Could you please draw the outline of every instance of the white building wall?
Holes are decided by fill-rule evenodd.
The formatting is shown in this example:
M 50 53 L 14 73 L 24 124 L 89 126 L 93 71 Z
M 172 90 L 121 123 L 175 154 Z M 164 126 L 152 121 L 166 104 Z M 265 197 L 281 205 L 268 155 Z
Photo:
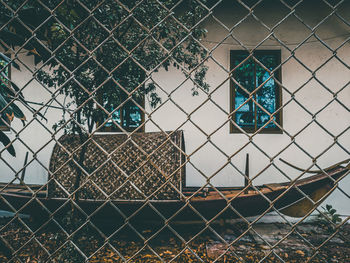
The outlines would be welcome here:
M 207 36 L 203 44 L 212 54 L 207 63 L 209 67 L 206 81 L 210 84 L 211 100 L 202 92 L 196 97 L 191 96 L 192 81 L 186 80 L 181 72 L 173 68 L 168 71 L 161 70 L 152 76 L 161 88 L 171 94 L 171 100 L 161 89 L 157 90 L 162 99 L 162 103 L 146 122 L 146 131 L 158 131 L 157 124 L 165 131 L 177 129 L 184 129 L 186 148 L 191 163 L 187 167 L 187 186 L 201 186 L 207 181 L 203 175 L 211 178 L 210 182 L 216 186 L 236 186 L 243 185 L 244 180 L 236 168 L 243 173 L 246 153 L 250 154 L 250 175 L 255 185 L 285 181 L 295 178 L 301 174 L 281 163 L 278 158 L 283 158 L 298 166 L 308 168 L 312 163 L 312 158 L 317 158 L 317 164 L 324 168 L 349 157 L 350 145 L 350 113 L 350 88 L 348 84 L 350 80 L 350 42 L 343 43 L 349 38 L 350 27 L 334 16 L 326 20 L 316 30 L 317 35 L 332 49 L 342 46 L 337 51 L 337 57 L 347 64 L 346 67 L 334 57 L 329 49 L 314 37 L 310 37 L 300 48 L 298 44 L 306 39 L 311 33 L 310 29 L 291 15 L 274 30 L 274 35 L 286 45 L 285 48 L 271 38 L 266 39 L 269 33 L 262 25 L 251 17 L 242 22 L 232 32 L 232 36 L 250 49 L 262 42 L 258 49 L 280 49 L 282 54 L 282 82 L 284 86 L 283 101 L 286 105 L 283 111 L 283 127 L 285 132 L 281 134 L 259 134 L 254 136 L 251 143 L 246 135 L 229 133 L 228 113 L 230 100 L 228 75 L 230 50 L 242 49 L 238 42 L 231 37 L 223 40 L 229 33 L 228 29 L 237 24 L 247 13 L 246 9 L 226 2 L 213 11 L 214 18 L 206 19 Z M 19 120 L 14 121 L 12 128 L 20 134 L 14 145 L 18 156 L 14 159 L 6 152 L 0 153 L 3 159 L 0 163 L 0 181 L 12 181 L 16 173 L 22 168 L 25 154 L 28 149 L 21 141 L 34 151 L 40 150 L 35 159 L 30 155 L 31 162 L 26 171 L 26 183 L 45 183 L 47 179 L 47 168 L 53 145 L 51 134 L 46 130 L 53 131 L 51 126 L 61 118 L 61 110 L 49 109 L 46 116 L 49 122 L 33 120 L 30 113 L 26 112 L 30 124 L 24 130 Z M 35 80 L 32 80 L 33 58 L 20 53 L 19 58 L 27 66 L 21 65 L 21 72 L 12 69 L 12 79 L 21 87 L 26 86 L 22 93 L 29 100 L 46 103 L 52 95 Z M 314 0 L 303 4 L 296 12 L 311 28 L 316 25 L 331 11 Z M 288 9 L 271 1 L 263 8 L 257 8 L 254 14 L 270 28 L 288 14 Z M 337 189 L 326 202 L 335 206 L 340 213 L 350 215 L 349 199 Z M 350 4 L 346 3 L 338 11 L 349 22 Z M 350 177 L 348 176 L 339 185 L 346 193 L 350 195 Z M 312 119 L 311 115 L 297 104 L 302 104 L 315 118 L 320 125 L 314 123 L 301 131 Z M 323 67 L 316 71 L 315 78 L 297 60 L 314 71 L 323 63 L 329 60 Z M 335 100 L 322 111 L 317 112 L 333 99 L 331 92 L 338 92 Z M 321 127 L 338 137 L 338 144 L 334 144 L 334 138 L 326 133 Z M 294 101 L 288 92 L 293 92 L 305 85 L 296 95 Z M 146 101 L 146 110 L 151 113 L 153 110 Z M 11 138 L 15 138 L 15 131 L 8 133 Z M 278 168 L 271 166 L 270 157 Z M 293 58 L 290 51 L 296 49 Z M 291 136 L 296 136 L 294 144 Z M 216 47 L 219 41 L 224 42 Z M 59 133 L 54 138 L 59 139 Z

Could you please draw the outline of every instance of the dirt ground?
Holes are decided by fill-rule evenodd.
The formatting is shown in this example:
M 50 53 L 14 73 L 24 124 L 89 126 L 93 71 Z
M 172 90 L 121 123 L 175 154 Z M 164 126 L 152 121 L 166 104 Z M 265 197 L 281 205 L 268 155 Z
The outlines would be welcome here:
M 334 231 L 320 226 L 316 224 L 306 223 L 293 228 L 291 225 L 278 223 L 263 223 L 255 224 L 248 231 L 246 225 L 242 223 L 217 222 L 207 227 L 203 224 L 169 224 L 170 228 L 159 223 L 145 224 L 133 223 L 129 225 L 105 223 L 84 224 L 78 221 L 71 224 L 63 230 L 53 223 L 41 228 L 36 222 L 24 219 L 14 219 L 11 223 L 8 217 L 7 219 L 0 219 L 0 262 L 70 262 L 143 262 L 241 262 L 284 262 L 297 263 L 306 262 L 345 263 L 350 262 L 350 224 L 343 225 L 333 238 L 324 243 Z M 63 221 L 59 223 L 63 226 L 68 222 Z M 29 228 L 36 232 L 33 236 Z

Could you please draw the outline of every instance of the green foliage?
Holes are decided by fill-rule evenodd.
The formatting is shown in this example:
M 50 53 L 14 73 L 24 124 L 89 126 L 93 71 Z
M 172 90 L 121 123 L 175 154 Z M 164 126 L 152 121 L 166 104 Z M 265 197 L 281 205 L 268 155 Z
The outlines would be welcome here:
M 3 126 L 7 126 L 9 127 L 14 117 L 18 118 L 24 121 L 26 118 L 21 110 L 15 103 L 16 100 L 20 100 L 23 104 L 25 101 L 23 95 L 19 89 L 8 77 L 8 68 L 11 63 L 14 63 L 7 56 L 0 52 L 0 115 L 1 117 L 0 122 Z M 7 150 L 12 156 L 16 156 L 16 153 L 11 141 L 8 137 L 4 132 L 0 130 L 0 140 Z M 16 64 L 12 64 L 17 68 L 19 69 L 19 66 Z
M 337 214 L 337 211 L 332 206 L 327 204 L 326 207 L 322 207 L 323 211 L 317 215 L 317 223 L 321 226 L 328 231 L 334 231 L 336 228 L 342 221 L 339 214 Z
M 201 23 L 202 18 L 209 13 L 198 1 L 190 0 L 180 4 L 177 0 L 143 1 L 134 0 L 117 2 L 112 0 L 101 1 L 58 1 L 45 1 L 45 6 L 35 1 L 30 1 L 17 11 L 18 18 L 14 18 L 1 32 L 13 36 L 5 43 L 9 46 L 21 46 L 34 54 L 36 63 L 42 62 L 51 68 L 51 72 L 45 69 L 38 72 L 36 78 L 47 86 L 55 88 L 68 99 L 70 106 L 78 109 L 68 122 L 62 121 L 56 124 L 55 128 L 63 128 L 67 132 L 80 134 L 92 131 L 96 123 L 101 123 L 111 116 L 111 111 L 116 109 L 127 100 L 137 103 L 144 95 L 148 96 L 151 106 L 155 107 L 161 100 L 156 91 L 155 84 L 150 77 L 153 72 L 157 72 L 161 68 L 168 69 L 172 65 L 194 80 L 192 95 L 197 95 L 200 89 L 207 91 L 209 87 L 205 80 L 207 68 L 202 62 L 208 54 L 199 41 L 207 34 Z M 15 12 L 3 7 L 0 13 L 6 22 L 13 18 Z M 16 1 L 7 1 L 9 6 L 15 10 L 19 7 Z M 20 21 L 36 32 L 36 38 L 31 38 L 32 34 Z M 51 16 L 49 9 L 55 9 L 54 16 Z
M 100 1 L 83 0 L 79 1 L 69 0 L 64 1 L 50 0 L 44 2 L 30 1 L 21 6 L 14 0 L 7 0 L 7 6 L 0 5 L 0 22 L 5 25 L 0 32 L 0 37 L 6 40 L 1 45 L 6 49 L 18 46 L 22 49 L 27 49 L 35 58 L 35 63 L 43 63 L 44 67 L 35 73 L 35 78 L 43 84 L 54 89 L 64 97 L 63 118 L 52 127 L 56 130 L 63 130 L 67 133 L 78 134 L 83 145 L 78 162 L 82 167 L 87 145 L 84 143 L 92 131 L 112 119 L 112 115 L 126 103 L 134 104 L 139 108 L 143 107 L 139 102 L 147 95 L 152 108 L 161 102 L 151 75 L 162 68 L 168 70 L 171 65 L 182 71 L 185 76 L 193 80 L 194 86 L 189 94 L 197 95 L 200 89 L 207 91 L 209 87 L 205 80 L 207 68 L 204 64 L 208 51 L 199 43 L 207 32 L 202 26 L 202 20 L 209 12 L 202 6 L 207 0 L 196 1 L 190 0 L 179 3 L 179 0 L 117 1 L 112 0 Z M 77 175 L 74 185 L 76 190 L 80 184 L 81 169 L 76 165 Z M 65 108 L 72 109 L 68 120 L 65 120 Z M 119 124 L 113 121 L 118 128 L 123 129 Z

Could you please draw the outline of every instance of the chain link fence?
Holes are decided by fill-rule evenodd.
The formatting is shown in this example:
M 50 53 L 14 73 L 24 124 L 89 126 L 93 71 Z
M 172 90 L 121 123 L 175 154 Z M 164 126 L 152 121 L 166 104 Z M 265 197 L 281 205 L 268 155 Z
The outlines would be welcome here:
M 78 0 L 22 1 L 0 0 L 0 58 L 1 72 L 0 101 L 1 109 L 0 132 L 1 147 L 0 220 L 0 262 L 349 262 L 350 249 L 349 206 L 349 98 L 350 6 L 347 0 L 276 0 L 217 0 L 112 0 L 98 1 Z

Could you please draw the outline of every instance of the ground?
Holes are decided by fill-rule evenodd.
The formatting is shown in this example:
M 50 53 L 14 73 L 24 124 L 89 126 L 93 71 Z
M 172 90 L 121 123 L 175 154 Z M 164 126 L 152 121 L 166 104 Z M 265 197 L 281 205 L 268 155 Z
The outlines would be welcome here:
M 84 257 L 79 254 L 79 250 L 89 257 L 89 262 L 124 262 L 129 259 L 129 262 L 223 262 L 245 262 L 249 263 L 262 262 L 288 262 L 292 263 L 311 262 L 323 262 L 327 263 L 338 262 L 343 263 L 350 262 L 350 224 L 343 225 L 335 236 L 317 250 L 317 249 L 335 230 L 313 223 L 304 223 L 294 228 L 289 224 L 273 223 L 257 223 L 241 237 L 239 236 L 248 228 L 243 222 L 215 222 L 207 228 L 202 224 L 171 224 L 169 228 L 156 223 L 144 224 L 133 222 L 129 225 L 105 223 L 97 223 L 93 225 L 82 225 L 82 221 L 73 222 L 71 228 L 65 228 L 66 233 L 54 224 L 50 224 L 40 228 L 40 224 L 27 219 L 15 219 L 10 223 L 10 218 L 0 220 L 1 235 L 4 241 L 11 245 L 16 252 L 16 257 L 12 257 L 10 250 L 4 249 L 5 245 L 0 243 L 0 262 L 84 262 Z M 73 229 L 80 229 L 68 239 L 66 234 L 72 234 Z M 36 231 L 33 237 L 26 226 Z M 144 242 L 140 235 L 150 241 Z M 63 225 L 68 221 L 58 221 Z M 270 247 L 275 245 L 271 253 Z M 105 239 L 100 237 L 105 234 Z M 234 244 L 229 246 L 229 242 Z M 48 259 L 48 254 L 52 255 Z M 97 231 L 94 226 L 98 227 Z

